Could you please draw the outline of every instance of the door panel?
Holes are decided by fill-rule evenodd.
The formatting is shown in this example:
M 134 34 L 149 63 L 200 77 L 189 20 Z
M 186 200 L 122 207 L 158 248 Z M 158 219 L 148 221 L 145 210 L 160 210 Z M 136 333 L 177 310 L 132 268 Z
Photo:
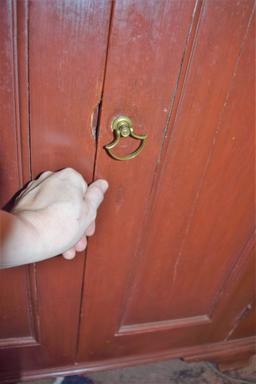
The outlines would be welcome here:
M 17 8 L 9 2 L 4 1 L 1 5 L 1 27 L 0 52 L 1 72 L 0 104 L 1 126 L 0 155 L 0 207 L 4 206 L 8 201 L 29 178 L 28 149 L 28 133 L 26 121 L 27 117 L 27 99 L 24 84 L 26 80 L 26 69 L 27 63 L 24 56 L 24 29 L 25 25 L 24 6 L 19 7 L 20 20 L 15 20 Z M 13 347 L 36 344 L 37 326 L 34 309 L 34 290 L 30 280 L 30 272 L 28 268 L 21 267 L 0 272 L 0 344 L 0 348 Z M 15 34 L 19 30 L 19 49 L 16 45 Z M 18 57 L 24 59 L 18 68 Z M 18 87 L 18 75 L 21 83 Z M 18 100 L 22 94 L 23 100 Z
M 4 204 L 19 187 L 30 178 L 30 169 L 33 177 L 46 170 L 56 170 L 66 167 L 73 167 L 80 171 L 88 181 L 92 179 L 96 146 L 95 136 L 97 107 L 101 98 L 111 7 L 110 1 L 100 1 L 58 1 L 4 2 L 1 6 L 1 31 L 5 37 L 1 51 L 1 61 L 4 65 L 5 87 L 1 88 L 2 114 L 5 120 L 2 131 L 4 136 L 3 148 L 5 152 L 1 152 L 1 186 L 5 185 L 5 194 L 1 194 L 1 203 Z M 1 280 L 0 324 L 1 332 L 0 371 L 2 375 L 9 371 L 17 377 L 21 371 L 68 364 L 72 364 L 75 360 L 84 262 L 84 254 L 80 254 L 73 262 L 69 262 L 60 257 L 31 266 L 1 271 Z M 30 145 L 31 151 L 28 157 L 25 144 Z M 17 149 L 21 148 L 21 152 L 17 154 Z
M 44 2 L 32 1 L 30 8 L 30 54 L 31 144 L 32 175 L 34 176 L 46 169 L 55 170 L 69 166 L 73 167 L 83 175 L 88 181 L 92 179 L 96 146 L 94 127 L 93 114 L 97 112 L 97 107 L 101 97 L 107 43 L 110 12 L 110 1 L 95 1 L 91 2 L 79 1 Z M 55 360 L 55 356 L 59 356 L 59 364 L 63 365 L 74 360 L 78 328 L 82 280 L 84 264 L 84 254 L 76 258 L 73 263 L 66 262 L 60 257 L 37 265 L 37 284 L 40 295 L 41 304 L 39 311 L 41 327 L 46 331 L 41 335 L 42 343 L 48 345 L 47 360 Z
M 141 252 L 143 259 L 137 268 L 124 321 L 129 324 L 172 318 L 184 318 L 198 316 L 210 313 L 216 296 L 236 258 L 241 252 L 254 230 L 254 187 L 252 182 L 254 169 L 253 161 L 254 151 L 252 125 L 253 127 L 253 74 L 251 69 L 253 65 L 253 28 L 246 30 L 251 9 L 239 16 L 239 26 L 242 21 L 245 28 L 236 33 L 232 30 L 238 21 L 236 12 L 232 18 L 228 10 L 223 14 L 216 2 L 215 6 L 208 6 L 198 33 L 197 44 L 183 90 L 183 99 L 180 103 L 172 131 L 161 166 L 153 209 L 151 210 L 149 227 L 141 245 Z M 201 60 L 210 39 L 213 48 L 208 50 L 207 58 Z M 216 32 L 215 26 L 218 15 L 222 20 Z M 226 42 L 222 42 L 224 30 L 226 35 Z M 214 277 L 209 278 L 209 266 Z M 152 292 L 149 297 L 148 292 L 149 285 Z M 200 77 L 205 78 L 203 82 L 198 81 Z M 159 300 L 162 292 L 167 293 Z M 165 268 L 160 268 L 164 261 Z
M 253 117 L 254 113 L 253 92 L 253 1 L 235 2 L 207 1 L 203 3 L 169 1 L 165 2 L 119 1 L 115 6 L 111 31 L 96 168 L 96 175 L 107 177 L 111 187 L 99 217 L 97 236 L 89 244 L 84 290 L 84 299 L 80 332 L 80 361 L 151 352 L 223 340 L 228 334 L 232 319 L 223 306 L 223 298 L 228 286 L 226 282 L 231 276 L 241 256 L 251 259 L 254 226 L 253 155 Z M 102 147 L 111 141 L 111 120 L 118 114 L 128 115 L 134 122 L 134 129 L 149 136 L 142 153 L 135 159 L 126 162 L 116 161 L 107 156 Z M 127 153 L 134 148 L 124 140 L 119 153 Z M 249 284 L 246 292 L 250 295 L 253 287 Z M 220 317 L 224 328 L 218 332 Z
M 184 55 L 191 50 L 191 39 L 194 33 L 199 10 L 194 1 L 174 2 L 119 1 L 115 5 L 113 14 L 102 109 L 102 115 L 96 167 L 96 175 L 100 177 L 105 176 L 110 182 L 110 190 L 106 197 L 105 203 L 99 213 L 96 236 L 89 243 L 84 292 L 84 302 L 80 334 L 80 360 L 102 358 L 121 354 L 121 347 L 117 342 L 113 342 L 113 335 L 118 331 L 127 295 L 129 295 L 129 282 L 137 266 L 136 248 L 144 231 L 144 218 L 149 208 L 150 192 L 159 160 L 169 118 L 169 109 L 173 102 L 177 86 L 177 80 Z M 135 160 L 120 162 L 112 160 L 101 147 L 112 140 L 111 121 L 117 114 L 126 114 L 132 118 L 136 132 L 147 133 L 149 137 L 141 154 Z M 126 153 L 134 149 L 129 141 L 129 146 L 124 140 L 119 152 Z M 102 322 L 102 310 L 110 312 L 111 316 L 104 317 L 104 326 Z

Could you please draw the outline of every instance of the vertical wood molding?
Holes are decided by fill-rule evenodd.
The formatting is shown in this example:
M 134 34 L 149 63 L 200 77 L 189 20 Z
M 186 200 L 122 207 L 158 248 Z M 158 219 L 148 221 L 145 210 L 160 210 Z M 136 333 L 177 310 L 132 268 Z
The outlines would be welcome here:
M 17 70 L 18 78 L 19 105 L 20 139 L 21 157 L 22 175 L 22 181 L 23 185 L 32 179 L 32 173 L 30 137 L 30 118 L 29 114 L 30 106 L 29 83 L 29 30 L 28 26 L 29 18 L 29 0 L 20 1 L 14 0 L 16 4 L 17 38 L 16 42 L 17 52 L 17 62 L 18 66 Z M 26 266 L 27 272 L 28 296 L 28 302 L 30 305 L 30 324 L 34 338 L 38 341 L 40 340 L 40 327 L 39 302 L 37 284 L 37 264 Z
M 28 18 L 29 6 L 27 0 L 22 1 L 10 0 L 11 24 L 12 48 L 12 61 L 13 83 L 13 99 L 15 115 L 16 142 L 17 148 L 17 157 L 19 181 L 20 189 L 31 179 L 30 146 L 29 139 L 30 135 L 29 128 L 29 97 L 28 60 Z M 36 280 L 36 266 L 30 265 L 24 267 L 26 275 L 27 287 L 27 300 L 32 344 L 38 341 L 40 328 L 39 324 L 37 287 Z M 27 344 L 27 338 L 22 343 L 22 339 L 16 338 L 10 344 L 15 347 L 15 340 L 17 340 L 17 345 Z M 8 338 L 5 343 L 8 343 Z
M 31 175 L 30 132 L 29 109 L 29 63 L 28 59 L 29 45 L 29 33 L 28 29 L 29 9 L 29 5 L 28 0 L 18 1 L 16 0 L 17 37 L 16 41 L 17 53 L 17 67 L 19 95 L 19 112 L 20 134 L 21 157 L 22 173 L 23 176 L 22 181 L 23 185 L 31 179 Z

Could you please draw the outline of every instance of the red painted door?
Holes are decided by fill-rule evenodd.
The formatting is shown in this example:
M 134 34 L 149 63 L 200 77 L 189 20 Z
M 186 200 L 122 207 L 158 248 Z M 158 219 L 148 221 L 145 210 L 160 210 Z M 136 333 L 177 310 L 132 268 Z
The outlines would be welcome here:
M 236 326 L 238 317 L 246 309 L 250 310 L 254 295 L 253 280 L 254 230 L 255 226 L 253 181 L 254 169 L 253 117 L 254 111 L 253 90 L 254 76 L 253 71 L 254 49 L 253 27 L 254 1 L 237 2 L 229 1 L 136 1 L 116 1 L 113 14 L 107 64 L 95 175 L 109 179 L 110 189 L 99 217 L 97 235 L 90 241 L 88 249 L 80 332 L 80 346 L 79 361 L 94 360 L 150 354 L 155 357 L 164 351 L 169 351 L 169 356 L 187 354 L 188 347 L 229 340 Z M 149 134 L 145 146 L 137 158 L 127 161 L 117 161 L 106 155 L 102 147 L 112 140 L 111 121 L 118 114 L 128 115 L 133 120 L 135 132 Z M 123 139 L 118 153 L 125 154 L 134 149 L 130 141 Z M 247 336 L 254 332 L 251 327 Z M 236 300 L 231 298 L 236 291 Z
M 104 72 L 111 4 L 107 1 L 94 1 L 22 1 L 18 2 L 6 1 L 1 2 L 0 44 L 1 78 L 0 99 L 1 121 L 0 159 L 0 196 L 2 206 L 27 181 L 46 169 L 55 170 L 69 166 L 74 167 L 84 175 L 88 181 L 92 179 L 96 146 L 95 135 L 95 115 L 101 96 Z M 60 257 L 39 264 L 0 271 L 0 371 L 2 376 L 12 375 L 17 378 L 23 371 L 74 363 L 77 343 L 77 331 L 79 322 L 80 302 L 84 263 L 84 255 L 79 255 L 71 264 Z
M 253 326 L 254 276 L 253 260 L 254 250 L 253 129 L 254 100 L 253 43 L 254 2 L 175 0 L 156 1 L 152 0 L 32 1 L 4 1 L 1 10 L 1 38 L 0 61 L 3 67 L 0 92 L 2 125 L 1 130 L 0 196 L 2 205 L 24 183 L 41 172 L 71 166 L 81 172 L 88 181 L 98 177 L 107 179 L 111 185 L 98 217 L 96 235 L 90 239 L 86 257 L 82 254 L 70 263 L 60 257 L 31 266 L 1 271 L 0 278 L 0 344 L 1 375 L 33 377 L 58 372 L 89 369 L 112 365 L 115 358 L 128 362 L 166 357 L 209 358 L 235 350 L 251 351 Z M 128 161 L 117 161 L 108 155 L 103 147 L 114 139 L 110 123 L 117 115 L 127 115 L 132 120 L 135 133 L 148 135 L 144 148 L 136 158 Z M 123 137 L 115 152 L 120 155 L 128 154 L 138 146 L 138 141 Z

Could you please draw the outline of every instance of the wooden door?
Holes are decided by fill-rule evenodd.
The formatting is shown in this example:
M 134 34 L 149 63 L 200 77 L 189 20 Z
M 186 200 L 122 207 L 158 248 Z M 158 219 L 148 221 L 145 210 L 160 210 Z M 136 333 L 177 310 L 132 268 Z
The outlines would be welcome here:
M 76 168 L 90 181 L 95 177 L 106 178 L 111 185 L 99 214 L 96 236 L 90 239 L 86 258 L 81 254 L 71 263 L 59 257 L 28 267 L 1 271 L 0 332 L 0 357 L 2 377 L 14 376 L 37 377 L 50 374 L 77 371 L 168 357 L 207 358 L 252 351 L 254 262 L 253 135 L 252 130 L 254 106 L 253 93 L 253 1 L 189 0 L 149 0 L 33 1 L 3 1 L 1 7 L 1 63 L 3 67 L 0 92 L 3 121 L 0 144 L 1 156 L 0 183 L 2 205 L 24 183 L 46 169 L 54 170 L 69 166 Z M 149 134 L 145 146 L 137 158 L 127 161 L 116 161 L 107 154 L 103 147 L 112 140 L 111 121 L 121 113 L 131 118 L 136 132 Z M 124 154 L 134 150 L 134 141 L 123 138 L 117 152 Z
M 19 1 L 1 1 L 0 46 L 1 77 L 0 100 L 1 117 L 0 162 L 0 190 L 1 206 L 5 204 L 20 187 L 32 177 L 36 177 L 41 172 L 49 169 L 54 171 L 67 166 L 76 167 L 90 182 L 92 178 L 96 146 L 95 135 L 95 116 L 101 96 L 104 71 L 110 13 L 110 1 Z M 60 257 L 34 265 L 0 271 L 0 376 L 6 378 L 10 375 L 16 378 L 24 371 L 75 363 L 84 259 L 82 253 L 71 264 Z
M 181 1 L 149 1 L 121 0 L 116 2 L 113 11 L 100 125 L 100 131 L 96 164 L 96 176 L 106 178 L 110 183 L 110 189 L 99 215 L 97 234 L 90 242 L 88 249 L 80 327 L 79 362 L 109 359 L 124 358 L 126 362 L 144 361 L 160 357 L 183 356 L 213 357 L 217 353 L 224 355 L 225 347 L 231 354 L 241 348 L 252 351 L 252 327 L 247 330 L 245 342 L 230 343 L 242 315 L 249 316 L 254 298 L 253 278 L 254 230 L 255 226 L 253 181 L 254 175 L 254 149 L 253 130 L 254 106 L 253 93 L 254 75 L 253 71 L 254 49 L 254 1 L 241 2 L 210 0 L 204 2 L 191 0 Z M 111 120 L 119 114 L 129 115 L 138 133 L 148 133 L 148 138 L 145 147 L 138 157 L 129 161 L 115 161 L 104 152 L 103 146 L 112 140 Z M 130 141 L 123 140 L 118 152 L 124 154 L 135 149 Z

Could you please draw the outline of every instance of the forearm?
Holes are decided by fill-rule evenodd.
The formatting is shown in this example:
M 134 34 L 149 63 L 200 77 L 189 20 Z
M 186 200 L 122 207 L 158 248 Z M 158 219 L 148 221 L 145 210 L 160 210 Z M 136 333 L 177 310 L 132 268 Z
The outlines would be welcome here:
M 37 237 L 37 233 L 34 227 L 28 222 L 17 215 L 2 211 L 0 211 L 0 268 L 6 268 L 26 264 L 44 259 L 42 249 L 39 249 L 39 243 Z

